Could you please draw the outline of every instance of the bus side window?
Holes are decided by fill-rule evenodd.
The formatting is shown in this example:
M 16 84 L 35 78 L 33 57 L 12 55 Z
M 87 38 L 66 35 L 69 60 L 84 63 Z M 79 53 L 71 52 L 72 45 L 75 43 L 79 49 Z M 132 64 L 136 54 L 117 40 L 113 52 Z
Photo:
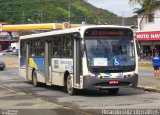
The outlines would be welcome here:
M 40 55 L 43 56 L 44 56 L 44 50 L 42 48 L 42 51 Z
M 26 42 L 25 41 L 21 41 L 20 46 L 20 52 L 21 56 L 24 56 L 25 58 L 26 54 Z
M 35 40 L 31 40 L 30 43 L 30 54 L 31 58 L 33 56 L 35 56 L 36 52 L 35 43 L 36 41 Z
M 62 41 L 60 36 L 56 36 L 58 37 L 54 37 L 52 41 L 52 49 L 53 53 L 52 51 L 52 57 L 56 58 L 59 57 L 60 57 L 60 49 L 62 49 L 60 45 Z

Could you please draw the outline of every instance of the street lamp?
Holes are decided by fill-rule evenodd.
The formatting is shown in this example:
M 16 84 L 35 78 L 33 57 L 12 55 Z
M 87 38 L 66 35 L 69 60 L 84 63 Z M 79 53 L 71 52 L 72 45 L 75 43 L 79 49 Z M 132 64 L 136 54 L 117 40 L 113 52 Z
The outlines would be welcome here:
M 33 23 L 35 23 L 33 20 L 29 19 L 26 20 Z
M 102 22 L 98 22 L 98 25 L 102 24 L 100 23 Z
M 37 20 L 35 23 L 33 20 L 29 19 L 26 20 L 35 24 L 38 23 L 40 23 L 40 20 Z
M 29 19 L 27 19 L 27 21 L 32 22 L 34 24 L 36 24 L 33 20 Z M 32 32 L 37 33 L 37 31 L 35 30 L 31 30 Z
M 40 20 L 37 20 L 38 23 L 40 23 Z

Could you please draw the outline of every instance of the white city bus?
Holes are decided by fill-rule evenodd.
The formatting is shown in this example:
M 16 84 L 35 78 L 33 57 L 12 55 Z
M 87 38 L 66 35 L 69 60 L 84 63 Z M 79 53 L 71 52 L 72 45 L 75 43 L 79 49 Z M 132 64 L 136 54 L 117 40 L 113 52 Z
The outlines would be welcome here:
M 136 48 L 135 41 L 133 37 L 133 32 L 129 27 L 119 26 L 96 25 L 94 26 L 85 26 L 76 28 L 60 30 L 42 33 L 36 34 L 31 35 L 21 36 L 19 41 L 20 43 L 20 63 L 19 72 L 21 76 L 28 80 L 32 80 L 34 86 L 38 86 L 40 82 L 49 85 L 53 85 L 62 86 L 66 88 L 67 92 L 71 95 L 75 94 L 77 89 L 108 90 L 112 94 L 117 94 L 121 86 L 126 86 L 137 87 L 138 77 L 138 70 L 137 53 Z

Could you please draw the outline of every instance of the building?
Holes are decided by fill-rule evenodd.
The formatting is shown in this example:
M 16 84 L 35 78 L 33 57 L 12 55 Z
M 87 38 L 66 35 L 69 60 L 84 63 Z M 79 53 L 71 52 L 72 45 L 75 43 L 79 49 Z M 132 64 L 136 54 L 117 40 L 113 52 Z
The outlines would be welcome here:
M 19 37 L 19 33 L 16 31 L 3 31 L 3 25 L 8 25 L 8 23 L 4 22 L 0 22 L 0 51 L 4 50 L 9 49 L 9 48 L 11 44 L 11 43 L 16 42 L 17 42 L 17 41 Z
M 12 43 L 17 41 L 17 39 L 19 36 L 18 32 L 12 31 L 3 31 L 2 28 L 3 30 L 2 25 L 5 25 L 9 24 L 5 22 L 0 22 L 0 51 L 8 49 L 11 44 Z
M 0 32 L 0 46 L 1 50 L 4 50 L 8 49 L 11 44 L 11 43 L 16 42 L 17 42 L 19 36 L 18 32 Z
M 140 47 L 141 57 L 142 58 L 146 58 L 150 59 L 155 53 L 155 52 L 159 53 L 160 56 L 160 1 L 156 0 L 154 6 L 152 10 L 149 14 L 144 14 L 144 10 L 143 8 L 136 11 L 135 13 L 137 13 L 138 17 L 138 31 L 136 33 L 136 39 L 138 42 Z

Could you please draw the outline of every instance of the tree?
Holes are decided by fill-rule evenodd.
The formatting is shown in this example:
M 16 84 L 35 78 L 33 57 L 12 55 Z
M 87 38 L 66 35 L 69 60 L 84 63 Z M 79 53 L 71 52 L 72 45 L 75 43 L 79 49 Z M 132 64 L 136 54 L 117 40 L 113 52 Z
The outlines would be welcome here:
M 131 0 L 130 1 L 129 0 L 130 4 L 136 5 L 134 4 L 139 4 L 143 7 L 141 8 L 144 9 L 144 12 L 139 24 L 140 26 L 140 31 L 142 27 L 142 22 L 145 16 L 147 16 L 148 18 L 148 16 L 152 10 L 155 2 L 157 1 L 155 0 Z

